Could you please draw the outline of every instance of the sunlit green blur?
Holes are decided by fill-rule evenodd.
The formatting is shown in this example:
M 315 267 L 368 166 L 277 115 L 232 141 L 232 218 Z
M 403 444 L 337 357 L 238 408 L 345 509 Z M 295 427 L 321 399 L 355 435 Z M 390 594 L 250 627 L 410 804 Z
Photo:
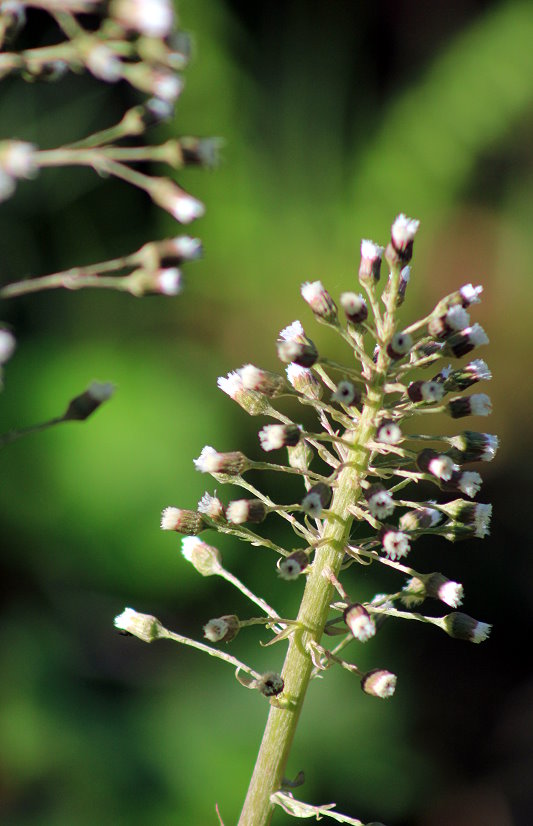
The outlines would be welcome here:
M 257 610 L 221 580 L 200 578 L 179 554 L 179 539 L 159 530 L 159 511 L 168 505 L 190 508 L 217 484 L 195 471 L 192 461 L 206 444 L 259 458 L 257 432 L 265 419 L 251 419 L 216 387 L 216 377 L 249 362 L 278 371 L 274 342 L 278 331 L 298 317 L 320 349 L 337 360 L 346 355 L 341 342 L 314 323 L 298 292 L 302 281 L 321 279 L 334 297 L 357 286 L 358 247 L 362 236 L 386 244 L 391 220 L 401 211 L 420 219 L 411 283 L 402 315 L 407 324 L 463 283 L 484 284 L 483 303 L 472 311 L 492 340 L 482 353 L 496 377 L 488 388 L 496 412 L 472 427 L 500 434 L 504 445 L 495 463 L 481 469 L 487 484 L 478 500 L 495 502 L 493 537 L 484 543 L 430 544 L 412 551 L 412 564 L 465 583 L 467 612 L 496 626 L 492 641 L 478 647 L 440 637 L 435 629 L 389 622 L 375 640 L 351 654 L 362 668 L 385 667 L 399 675 L 397 696 L 386 703 L 364 696 L 350 674 L 330 672 L 312 685 L 288 771 L 305 770 L 307 782 L 296 794 L 314 804 L 333 801 L 354 816 L 398 826 L 478 825 L 521 826 L 533 822 L 533 806 L 517 809 L 499 745 L 507 743 L 531 681 L 531 665 L 522 663 L 504 691 L 502 676 L 514 664 L 506 642 L 516 623 L 530 619 L 531 560 L 525 553 L 527 533 L 514 496 L 527 479 L 531 451 L 530 310 L 533 297 L 529 266 L 533 212 L 533 4 L 519 2 L 406 4 L 297 0 L 276 4 L 181 0 L 181 26 L 194 34 L 195 48 L 175 122 L 157 133 L 217 135 L 225 142 L 217 171 L 186 170 L 178 182 L 207 205 L 207 216 L 189 229 L 204 240 L 205 258 L 186 267 L 182 296 L 138 299 L 106 292 L 52 292 L 2 303 L 0 315 L 17 334 L 18 348 L 6 371 L 0 410 L 1 432 L 55 416 L 94 379 L 116 383 L 116 396 L 85 423 L 70 423 L 19 441 L 0 453 L 4 612 L 0 635 L 0 815 L 9 826 L 200 826 L 217 823 L 215 802 L 226 825 L 236 823 L 268 710 L 264 699 L 238 685 L 229 667 L 162 641 L 151 646 L 117 634 L 111 621 L 126 605 L 157 615 L 168 627 L 199 638 L 206 619 L 228 612 L 251 617 Z M 14 198 L 0 205 L 0 258 L 2 283 L 128 253 L 152 238 L 176 235 L 180 228 L 125 185 L 77 169 L 43 172 L 36 181 L 21 183 Z M 8 80 L 0 86 L 0 138 L 15 136 L 49 148 L 115 122 L 134 99 L 129 92 L 72 76 L 54 88 Z M 280 583 L 269 551 L 212 536 L 228 566 L 284 614 L 296 612 L 303 583 Z M 260 649 L 262 632 L 250 628 L 230 649 L 258 670 L 281 669 L 286 644 Z M 390 572 L 357 567 L 346 574 L 354 599 L 401 586 Z M 272 498 L 291 502 L 295 487 L 273 474 L 264 481 Z M 277 527 L 276 540 L 291 547 L 295 539 Z M 450 799 L 456 819 L 445 819 Z M 273 823 L 290 822 L 280 811 Z

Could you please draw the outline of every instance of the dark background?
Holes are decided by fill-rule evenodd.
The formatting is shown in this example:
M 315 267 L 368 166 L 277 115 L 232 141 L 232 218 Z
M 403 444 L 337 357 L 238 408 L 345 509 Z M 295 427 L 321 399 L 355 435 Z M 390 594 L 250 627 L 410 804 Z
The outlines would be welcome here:
M 466 587 L 465 612 L 495 625 L 490 641 L 478 647 L 452 640 L 431 627 L 390 621 L 377 638 L 352 656 L 365 668 L 384 666 L 399 675 L 397 694 L 387 703 L 365 697 L 349 674 L 331 672 L 311 686 L 288 771 L 307 773 L 300 797 L 313 803 L 336 801 L 341 812 L 395 826 L 528 826 L 533 822 L 533 693 L 530 645 L 532 570 L 528 518 L 532 440 L 530 239 L 533 214 L 533 5 L 525 2 L 216 2 L 185 0 L 178 5 L 182 27 L 194 33 L 196 48 L 175 122 L 154 133 L 220 135 L 225 142 L 221 167 L 213 173 L 187 169 L 178 181 L 207 204 L 207 216 L 191 228 L 205 241 L 205 259 L 186 268 L 186 291 L 177 299 L 135 299 L 115 293 L 57 291 L 2 303 L 2 319 L 12 325 L 20 344 L 6 371 L 0 416 L 3 431 L 54 416 L 93 379 L 115 381 L 117 396 L 84 425 L 72 424 L 18 441 L 0 455 L 4 609 L 0 640 L 0 803 L 3 823 L 19 826 L 171 826 L 216 823 L 215 801 L 227 826 L 237 820 L 268 708 L 259 696 L 238 687 L 228 667 L 163 642 L 152 647 L 116 634 L 111 621 L 127 605 L 158 615 L 167 626 L 199 638 L 204 621 L 221 613 L 255 614 L 228 584 L 199 577 L 180 556 L 178 539 L 159 530 L 159 511 L 168 504 L 191 508 L 212 482 L 194 471 L 192 462 L 205 444 L 258 457 L 257 431 L 265 420 L 249 418 L 216 388 L 216 377 L 249 362 L 277 370 L 274 342 L 279 329 L 299 317 L 322 350 L 339 359 L 342 345 L 312 322 L 298 295 L 301 281 L 321 279 L 333 295 L 355 288 L 360 237 L 386 242 L 391 221 L 401 210 L 420 219 L 409 297 L 401 312 L 406 322 L 430 310 L 440 297 L 467 282 L 484 283 L 484 301 L 472 314 L 489 332 L 491 346 L 480 353 L 492 369 L 493 417 L 466 425 L 500 434 L 503 443 L 495 463 L 482 467 L 485 483 L 478 500 L 495 503 L 492 536 L 482 542 L 416 544 L 409 562 L 422 570 L 440 570 Z M 0 278 L 6 282 L 130 252 L 151 238 L 175 235 L 176 225 L 129 187 L 82 170 L 47 170 L 0 206 Z M 51 147 L 112 123 L 137 99 L 126 87 L 106 87 L 87 77 L 69 77 L 56 86 L 3 80 L 0 97 L 1 137 L 17 137 Z M 288 614 L 296 610 L 303 583 L 279 583 L 268 551 L 213 537 L 227 566 Z M 259 649 L 260 632 L 242 633 L 230 649 L 259 669 L 280 668 L 285 648 Z M 346 581 L 355 599 L 400 586 L 388 572 L 351 568 Z M 277 477 L 265 482 L 271 496 L 287 502 L 292 489 Z M 29 32 L 39 42 L 42 19 L 36 17 Z M 289 822 L 280 810 L 273 823 Z

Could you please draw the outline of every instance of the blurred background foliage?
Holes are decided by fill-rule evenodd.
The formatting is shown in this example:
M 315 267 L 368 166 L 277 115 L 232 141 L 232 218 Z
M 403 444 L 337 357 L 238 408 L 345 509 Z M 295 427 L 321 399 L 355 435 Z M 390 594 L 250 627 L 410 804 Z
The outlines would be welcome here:
M 159 131 L 222 136 L 225 143 L 222 166 L 214 173 L 186 170 L 179 182 L 208 205 L 207 216 L 193 228 L 205 241 L 205 259 L 187 267 L 185 292 L 177 299 L 56 291 L 3 303 L 1 315 L 15 330 L 20 345 L 8 366 L 0 414 L 2 431 L 54 416 L 93 379 L 115 381 L 117 396 L 84 425 L 69 424 L 13 444 L 0 454 L 4 609 L 0 638 L 0 805 L 3 823 L 15 826 L 176 826 L 216 823 L 215 800 L 227 825 L 236 822 L 268 709 L 260 697 L 239 687 L 227 667 L 167 644 L 151 646 L 115 634 L 111 619 L 127 605 L 158 615 L 167 626 L 198 637 L 207 618 L 232 611 L 247 617 L 254 611 L 223 582 L 199 578 L 181 558 L 178 539 L 159 530 L 159 512 L 167 504 L 191 507 L 212 484 L 191 466 L 205 444 L 258 456 L 257 431 L 263 421 L 250 419 L 216 388 L 216 377 L 249 362 L 277 370 L 274 342 L 278 330 L 298 317 L 331 358 L 342 356 L 335 339 L 313 325 L 298 293 L 301 281 L 321 278 L 332 294 L 355 287 L 360 237 L 386 242 L 391 221 L 400 210 L 421 219 L 405 320 L 428 311 L 441 296 L 468 281 L 485 284 L 484 301 L 474 314 L 492 337 L 485 357 L 496 376 L 490 387 L 496 413 L 473 426 L 501 434 L 503 445 L 496 463 L 483 468 L 485 484 L 479 499 L 496 504 L 492 536 L 482 544 L 416 543 L 411 562 L 423 570 L 440 570 L 466 585 L 465 611 L 495 625 L 491 642 L 477 648 L 439 636 L 434 629 L 388 623 L 378 639 L 354 654 L 363 667 L 385 666 L 399 675 L 399 691 L 388 704 L 364 696 L 346 673 L 332 673 L 312 686 L 289 768 L 307 772 L 301 796 L 311 802 L 336 800 L 341 810 L 393 826 L 529 826 L 533 820 L 533 688 L 531 659 L 519 639 L 530 628 L 532 566 L 524 502 L 531 454 L 530 310 L 533 297 L 529 263 L 533 212 L 533 4 L 476 0 L 445 2 L 318 0 L 249 3 L 242 0 L 180 0 L 181 26 L 194 33 L 196 48 L 175 122 Z M 16 195 L 0 209 L 0 264 L 3 283 L 129 252 L 154 237 L 176 234 L 176 225 L 128 187 L 81 170 L 60 170 L 19 185 Z M 0 97 L 1 137 L 18 137 L 51 147 L 112 123 L 136 99 L 128 88 L 105 87 L 88 77 L 69 77 L 54 87 L 3 80 Z M 287 613 L 296 610 L 302 585 L 278 582 L 269 552 L 216 539 L 227 565 Z M 258 649 L 259 632 L 251 631 L 233 642 L 234 652 L 259 668 L 280 668 L 284 648 Z M 354 599 L 398 586 L 390 573 L 353 568 L 348 578 Z M 277 476 L 264 480 L 271 495 L 287 502 L 293 489 Z M 30 33 L 39 40 L 43 20 L 37 15 Z M 273 823 L 290 821 L 279 811 Z

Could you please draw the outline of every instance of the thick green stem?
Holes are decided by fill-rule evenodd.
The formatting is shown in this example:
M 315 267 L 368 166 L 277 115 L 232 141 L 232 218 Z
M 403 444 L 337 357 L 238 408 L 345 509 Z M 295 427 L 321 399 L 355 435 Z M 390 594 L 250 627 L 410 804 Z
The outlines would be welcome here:
M 348 541 L 353 520 L 351 509 L 361 497 L 361 484 L 367 472 L 370 454 L 367 446 L 375 436 L 377 416 L 383 404 L 385 379 L 390 360 L 386 353 L 386 344 L 394 333 L 396 300 L 400 269 L 392 266 L 392 276 L 383 327 L 380 354 L 369 384 L 367 398 L 357 429 L 346 433 L 343 438 L 351 444 L 337 484 L 324 530 L 322 543 L 316 552 L 311 572 L 308 577 L 298 616 L 299 625 L 291 637 L 283 671 L 285 704 L 272 704 L 252 777 L 238 826 L 269 826 L 274 808 L 270 796 L 281 787 L 289 754 L 313 668 L 308 646 L 321 640 L 334 590 L 328 573 L 338 574 L 344 557 L 344 549 Z

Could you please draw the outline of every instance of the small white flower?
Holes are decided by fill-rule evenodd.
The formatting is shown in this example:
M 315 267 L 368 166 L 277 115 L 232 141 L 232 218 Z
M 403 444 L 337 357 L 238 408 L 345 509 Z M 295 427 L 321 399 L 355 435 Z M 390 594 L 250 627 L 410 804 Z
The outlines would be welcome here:
M 156 275 L 156 290 L 164 295 L 176 295 L 181 292 L 182 284 L 182 279 L 180 270 L 176 267 L 159 269 Z
M 421 384 L 420 390 L 423 401 L 427 403 L 435 403 L 441 401 L 444 395 L 444 389 L 441 383 L 434 381 L 426 381 Z
M 319 518 L 322 513 L 323 507 L 320 495 L 315 492 L 309 492 L 303 499 L 301 504 L 304 512 L 315 518 Z
M 478 286 L 474 287 L 471 283 L 460 288 L 460 292 L 461 296 L 467 305 L 475 303 L 479 303 L 481 301 L 480 296 L 483 291 L 483 286 Z
M 419 220 L 409 218 L 403 213 L 398 215 L 393 224 L 391 230 L 391 236 L 394 244 L 397 249 L 405 249 L 409 243 L 413 241 L 420 224 Z
M 433 475 L 442 480 L 447 481 L 451 479 L 454 472 L 457 468 L 451 458 L 445 455 L 441 454 L 429 461 L 428 469 Z
M 485 361 L 481 359 L 476 359 L 467 365 L 465 369 L 472 373 L 478 381 L 487 380 L 492 380 L 492 374 Z
M 490 535 L 490 522 L 492 514 L 492 505 L 479 503 L 476 506 L 474 517 L 475 532 L 475 536 L 479 538 L 483 538 L 486 536 Z
M 197 508 L 199 512 L 204 514 L 210 518 L 216 520 L 224 516 L 224 511 L 222 503 L 217 497 L 205 492 L 199 502 Z
M 380 246 L 372 241 L 364 238 L 361 242 L 361 246 L 360 250 L 362 258 L 372 261 L 378 258 L 381 258 L 384 248 Z
M 369 497 L 368 502 L 368 506 L 371 514 L 377 519 L 382 520 L 392 514 L 395 504 L 391 495 L 388 491 L 384 490 L 376 492 Z
M 282 448 L 285 443 L 285 425 L 265 425 L 258 433 L 262 449 L 267 452 Z
M 456 608 L 462 604 L 464 590 L 462 585 L 459 583 L 451 581 L 447 581 L 438 589 L 438 596 L 443 602 L 451 607 Z
M 151 81 L 151 92 L 158 98 L 170 103 L 175 103 L 182 92 L 184 87 L 184 81 L 176 74 L 169 71 L 160 70 L 153 73 Z M 204 209 L 203 205 L 196 201 L 196 205 L 201 207 L 201 213 L 195 214 L 194 218 L 203 215 Z M 182 221 L 184 224 L 188 221 Z M 198 210 L 198 206 L 194 207 Z
M 487 416 L 492 412 L 492 403 L 490 397 L 486 394 L 473 394 L 470 398 L 471 411 L 472 415 Z
M 241 377 L 237 372 L 233 371 L 233 372 L 228 373 L 227 377 L 219 377 L 217 380 L 217 384 L 219 388 L 234 400 L 236 399 L 237 395 L 244 390 L 243 382 Z
M 31 143 L 22 141 L 2 141 L 0 144 L 0 169 L 8 176 L 12 178 L 32 178 L 38 170 L 38 166 L 35 157 L 37 146 Z
M 465 328 L 463 331 L 465 335 L 467 335 L 471 343 L 477 346 L 485 345 L 489 344 L 489 339 L 483 327 L 479 323 L 475 323 L 473 326 Z
M 337 385 L 336 391 L 331 396 L 331 401 L 335 401 L 348 406 L 352 404 L 356 398 L 356 390 L 354 385 L 351 381 L 343 380 Z
M 458 486 L 460 491 L 469 497 L 472 498 L 476 496 L 480 489 L 482 484 L 482 477 L 476 472 L 464 471 L 458 480 Z
M 286 341 L 295 341 L 299 342 L 303 338 L 305 338 L 305 333 L 302 325 L 300 321 L 296 320 L 291 324 L 286 327 L 280 331 L 279 335 L 279 339 Z
M 102 403 L 112 397 L 115 390 L 115 384 L 108 382 L 103 382 L 93 381 L 89 386 L 85 392 L 89 398 L 99 403 Z
M 410 545 L 408 536 L 405 533 L 391 530 L 386 532 L 383 538 L 383 547 L 388 557 L 392 560 L 394 560 L 405 557 L 410 552 Z
M 218 642 L 224 639 L 224 637 L 228 634 L 229 628 L 228 622 L 223 618 L 216 618 L 211 620 L 203 626 L 204 636 L 207 639 L 212 642 Z
M 202 251 L 202 244 L 199 238 L 196 238 L 188 236 L 179 236 L 172 239 L 171 243 L 176 255 L 180 256 L 184 259 L 189 260 L 195 259 L 199 257 Z
M 493 460 L 495 456 L 499 446 L 499 440 L 497 436 L 493 434 L 485 434 L 485 443 L 483 451 L 479 460 L 488 462 Z
M 468 312 L 460 305 L 454 305 L 447 311 L 446 318 L 446 324 L 451 330 L 458 331 L 462 330 L 468 327 L 470 323 L 470 317 Z
M 169 0 L 114 0 L 111 5 L 111 14 L 124 27 L 150 37 L 165 38 L 171 33 L 174 23 L 174 14 L 172 6 Z
M 477 622 L 473 630 L 472 629 L 471 641 L 477 644 L 482 642 L 486 640 L 490 633 L 492 626 L 489 624 L 482 622 Z
M 182 512 L 181 509 L 168 506 L 162 512 L 160 526 L 162 530 L 175 530 L 180 521 Z
M 379 427 L 376 434 L 376 441 L 384 444 L 393 445 L 398 444 L 403 438 L 399 425 L 391 421 L 389 422 L 383 422 Z
M 187 224 L 198 218 L 203 216 L 205 212 L 205 206 L 197 199 L 189 195 L 183 191 L 177 191 L 169 198 L 168 205 L 168 210 L 179 223 Z
M 218 460 L 219 454 L 212 446 L 205 446 L 202 450 L 200 455 L 198 458 L 193 460 L 196 469 L 204 473 L 213 473 L 219 471 L 219 462 Z
M 86 60 L 86 65 L 90 72 L 97 78 L 105 81 L 111 83 L 117 82 L 122 77 L 122 69 L 121 62 L 117 55 L 109 48 L 102 43 L 93 47 L 88 54 Z

